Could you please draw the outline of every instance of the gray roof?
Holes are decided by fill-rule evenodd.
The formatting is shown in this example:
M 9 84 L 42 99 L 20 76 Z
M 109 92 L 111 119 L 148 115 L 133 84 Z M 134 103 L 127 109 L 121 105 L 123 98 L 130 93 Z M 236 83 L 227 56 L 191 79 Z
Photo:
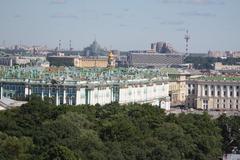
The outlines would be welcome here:
M 183 62 L 183 55 L 177 54 L 145 54 L 139 53 L 141 54 L 130 54 L 129 57 L 130 55 L 129 61 L 130 59 L 130 64 L 137 67 L 155 66 L 156 67 L 169 66 L 174 64 L 174 65 L 178 64 L 182 64 Z
M 25 101 L 17 101 L 9 98 L 3 97 L 0 99 L 0 107 L 7 109 L 8 109 L 21 106 L 22 105 L 28 103 Z

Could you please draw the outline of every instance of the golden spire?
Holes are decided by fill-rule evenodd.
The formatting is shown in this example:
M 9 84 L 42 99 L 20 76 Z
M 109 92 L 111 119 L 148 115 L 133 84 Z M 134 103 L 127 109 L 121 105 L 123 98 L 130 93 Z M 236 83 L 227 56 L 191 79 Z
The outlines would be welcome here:
M 111 67 L 115 67 L 115 57 L 112 52 L 113 51 L 109 51 L 108 56 L 108 67 L 113 68 Z

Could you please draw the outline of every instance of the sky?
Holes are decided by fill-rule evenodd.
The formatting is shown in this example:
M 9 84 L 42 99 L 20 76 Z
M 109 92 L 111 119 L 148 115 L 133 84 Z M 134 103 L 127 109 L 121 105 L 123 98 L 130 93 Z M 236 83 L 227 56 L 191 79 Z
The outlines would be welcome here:
M 46 45 L 51 48 L 58 47 L 58 41 L 61 40 L 63 48 L 68 48 L 70 39 L 72 42 L 72 47 L 76 49 L 81 49 L 89 45 L 95 38 L 102 47 L 110 49 L 116 49 L 125 51 L 134 50 L 149 49 L 152 42 L 165 41 L 169 43 L 180 52 L 184 52 L 185 48 L 185 43 L 184 36 L 187 28 L 191 37 L 189 44 L 189 52 L 200 53 L 205 53 L 209 50 L 215 50 L 224 51 L 228 50 L 233 51 L 240 50 L 240 0 L 0 0 L 0 44 L 11 45 L 17 44 L 36 45 Z

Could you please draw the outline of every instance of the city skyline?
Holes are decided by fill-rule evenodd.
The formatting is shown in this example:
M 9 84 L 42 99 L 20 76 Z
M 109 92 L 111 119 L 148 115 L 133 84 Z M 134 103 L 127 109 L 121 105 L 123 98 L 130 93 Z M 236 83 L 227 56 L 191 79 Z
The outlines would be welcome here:
M 189 52 L 206 52 L 209 50 L 219 50 L 223 51 L 228 50 L 240 50 L 238 40 L 240 23 L 237 19 L 240 12 L 238 8 L 240 1 L 236 0 L 141 0 L 124 1 L 110 0 L 104 0 L 100 1 L 94 0 L 46 0 L 38 1 L 26 0 L 22 1 L 12 0 L 2 0 L 0 8 L 1 29 L 0 30 L 0 42 L 4 41 L 8 45 L 20 44 L 35 45 L 47 45 L 51 48 L 58 47 L 58 40 L 62 40 L 62 48 L 68 48 L 69 44 L 69 40 L 72 40 L 72 46 L 76 49 L 81 49 L 87 46 L 96 38 L 100 45 L 104 47 L 121 50 L 146 49 L 150 49 L 150 43 L 160 41 L 166 41 L 172 44 L 174 48 L 181 52 L 185 52 L 185 42 L 184 37 L 186 29 L 189 30 L 191 38 L 189 44 Z

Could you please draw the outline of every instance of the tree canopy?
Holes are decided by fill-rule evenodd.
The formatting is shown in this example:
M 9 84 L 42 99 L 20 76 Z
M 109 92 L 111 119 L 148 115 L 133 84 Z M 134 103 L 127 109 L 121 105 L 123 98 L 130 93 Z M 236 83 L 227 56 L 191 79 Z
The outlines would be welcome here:
M 240 146 L 239 131 L 240 118 L 232 117 L 221 117 L 216 120 L 212 119 L 208 114 L 201 115 L 189 114 L 184 114 L 176 115 L 172 114 L 166 115 L 164 111 L 156 107 L 146 104 L 141 105 L 137 104 L 121 105 L 114 103 L 102 106 L 98 105 L 94 106 L 85 105 L 77 106 L 66 106 L 68 105 L 56 106 L 42 101 L 36 98 L 32 98 L 30 102 L 19 108 L 0 112 L 0 160 L 46 160 L 50 159 L 57 160 L 86 160 L 90 159 L 97 160 L 103 160 L 107 159 L 112 160 L 183 160 L 193 160 L 210 160 L 218 159 L 225 152 L 230 152 L 232 147 L 231 145 Z M 226 125 L 231 126 L 232 130 L 233 143 L 224 148 L 229 143 L 228 130 L 225 129 Z

